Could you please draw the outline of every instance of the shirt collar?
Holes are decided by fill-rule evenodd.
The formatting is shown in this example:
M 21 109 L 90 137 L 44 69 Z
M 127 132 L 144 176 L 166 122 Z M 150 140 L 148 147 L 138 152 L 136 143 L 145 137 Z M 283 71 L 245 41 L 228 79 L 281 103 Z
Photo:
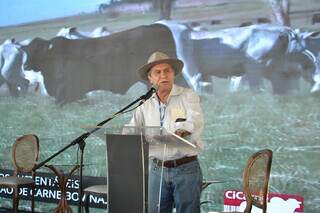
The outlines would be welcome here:
M 175 96 L 179 95 L 183 92 L 183 88 L 174 84 L 173 85 L 173 86 L 168 98 L 168 100 L 169 100 L 171 96 Z M 157 96 L 155 92 L 152 96 L 152 98 L 157 98 Z
M 182 93 L 183 89 L 183 88 L 178 86 L 174 84 L 169 96 L 169 97 L 174 96 L 180 95 Z

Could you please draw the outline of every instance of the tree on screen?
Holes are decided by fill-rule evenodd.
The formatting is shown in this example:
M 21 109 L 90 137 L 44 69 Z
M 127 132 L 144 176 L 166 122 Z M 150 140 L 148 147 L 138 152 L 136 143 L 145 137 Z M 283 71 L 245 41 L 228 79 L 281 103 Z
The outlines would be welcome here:
M 266 1 L 270 4 L 274 21 L 279 24 L 287 26 L 290 26 L 290 19 L 289 15 L 290 9 L 290 0 L 264 0 Z
M 166 20 L 170 20 L 171 18 L 171 13 L 174 0 L 152 0 L 152 2 L 154 10 L 159 10 L 160 13 L 159 20 L 165 19 Z

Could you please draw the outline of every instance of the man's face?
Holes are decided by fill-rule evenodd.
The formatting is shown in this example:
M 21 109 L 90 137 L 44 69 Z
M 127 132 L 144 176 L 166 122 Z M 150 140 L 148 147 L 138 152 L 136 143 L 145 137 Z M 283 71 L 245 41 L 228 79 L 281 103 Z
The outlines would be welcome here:
M 166 89 L 171 89 L 173 85 L 175 77 L 175 72 L 170 64 L 164 63 L 156 65 L 153 67 L 152 67 L 148 74 L 148 78 L 151 84 L 155 84 L 158 85 L 159 89 L 159 90 Z

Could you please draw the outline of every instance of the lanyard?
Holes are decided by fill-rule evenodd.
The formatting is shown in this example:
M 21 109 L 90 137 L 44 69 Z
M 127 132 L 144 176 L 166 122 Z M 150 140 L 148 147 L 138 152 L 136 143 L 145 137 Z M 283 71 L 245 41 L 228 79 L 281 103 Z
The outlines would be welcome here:
M 159 99 L 158 101 L 159 105 L 160 120 L 160 126 L 163 127 L 164 120 L 166 111 L 166 105 L 161 103 Z

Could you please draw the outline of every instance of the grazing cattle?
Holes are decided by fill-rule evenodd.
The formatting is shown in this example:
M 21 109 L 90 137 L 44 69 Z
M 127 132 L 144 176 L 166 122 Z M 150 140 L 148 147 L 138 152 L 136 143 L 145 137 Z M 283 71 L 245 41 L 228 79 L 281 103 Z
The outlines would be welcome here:
M 289 54 L 285 57 L 281 56 L 268 63 L 266 68 L 267 72 L 263 72 L 266 78 L 275 78 L 271 81 L 278 81 L 278 83 L 274 83 L 274 87 L 280 87 L 275 90 L 281 90 L 282 88 L 281 82 L 283 82 L 283 77 L 287 83 L 287 89 L 292 89 L 290 90 L 298 89 L 296 79 L 300 76 L 300 72 L 304 79 L 314 84 L 310 92 L 316 92 L 320 90 L 320 74 L 312 71 L 316 69 L 316 64 L 320 63 L 319 62 L 320 52 L 320 39 L 318 31 L 314 32 L 301 32 L 298 28 L 295 31 L 296 38 L 304 50 L 305 54 Z M 278 69 L 282 70 L 281 75 L 273 75 L 272 73 L 277 71 Z M 314 61 L 314 63 L 310 62 Z
M 271 20 L 268 18 L 263 17 L 259 17 L 258 19 L 257 17 L 257 22 L 258 24 L 271 23 Z
M 253 25 L 253 22 L 249 21 L 248 22 L 244 22 L 239 25 L 239 27 L 243 27 Z
M 29 56 L 25 66 L 29 69 L 41 70 L 44 75 L 44 79 L 49 95 L 56 97 L 57 102 L 63 103 L 79 99 L 86 93 L 93 90 L 110 90 L 114 92 L 123 94 L 130 86 L 138 81 L 135 71 L 153 51 L 158 50 L 163 51 L 172 56 L 176 56 L 184 61 L 183 76 L 191 87 L 198 91 L 201 87 L 212 75 L 225 78 L 237 76 L 249 75 L 248 79 L 258 79 L 250 76 L 263 76 L 271 81 L 274 93 L 285 94 L 297 85 L 297 79 L 302 75 L 315 85 L 320 82 L 319 75 L 318 63 L 313 54 L 305 49 L 296 35 L 290 28 L 270 25 L 256 25 L 240 28 L 233 28 L 215 32 L 205 31 L 195 31 L 184 25 L 168 21 L 161 21 L 154 25 L 137 27 L 126 31 L 115 33 L 103 38 L 88 38 L 80 40 L 70 40 L 59 37 L 49 40 L 45 40 L 37 38 L 24 48 Z M 320 90 L 315 87 L 314 91 Z
M 24 64 L 27 58 L 27 54 L 23 51 L 23 52 L 22 71 L 25 78 L 26 79 L 29 81 L 28 90 L 29 91 L 36 92 L 40 91 L 38 92 L 43 96 L 48 96 L 48 94 L 45 87 L 43 77 L 41 73 L 42 72 L 35 72 L 32 70 L 25 70 L 24 68 Z M 29 44 L 30 44 L 31 40 L 32 39 L 27 39 L 20 41 L 15 44 L 19 45 L 20 48 Z
M 186 66 L 183 73 L 189 83 L 198 91 L 200 82 L 212 75 L 225 78 L 233 76 L 241 76 L 245 74 L 252 75 L 263 76 L 271 81 L 274 93 L 279 94 L 286 94 L 290 92 L 293 87 L 298 87 L 298 80 L 301 75 L 313 84 L 313 88 L 320 82 L 319 75 L 319 64 L 314 55 L 305 48 L 299 36 L 290 28 L 282 26 L 264 25 L 254 25 L 246 27 L 231 28 L 213 32 L 207 31 L 194 31 L 182 25 L 168 21 L 163 23 L 171 29 L 174 33 L 177 49 L 177 54 L 185 62 Z M 320 89 L 312 90 L 312 92 L 319 91 Z
M 59 31 L 56 35 L 56 36 L 60 36 L 64 37 L 68 39 L 78 39 L 89 38 L 89 37 L 88 33 L 80 32 L 78 31 L 76 27 L 63 27 L 63 28 L 59 30 Z
M 20 45 L 16 44 L 14 40 L 6 40 L 0 47 L 0 82 L 0 86 L 5 83 L 7 84 L 9 91 L 11 96 L 18 97 L 20 93 L 24 94 L 27 90 L 29 82 L 25 77 L 23 73 L 22 67 L 24 52 L 20 49 Z
M 173 33 L 176 45 L 178 57 L 183 60 L 185 65 L 183 69 L 183 75 L 190 87 L 199 92 L 203 91 L 202 87 L 206 82 L 211 81 L 211 76 L 216 76 L 222 78 L 228 78 L 232 76 L 241 76 L 247 72 L 244 70 L 249 70 L 249 72 L 254 74 L 253 69 L 254 70 L 263 66 L 246 56 L 241 49 L 232 47 L 229 45 L 222 43 L 220 38 L 205 38 L 210 31 L 196 31 L 183 25 L 170 21 L 160 21 L 160 23 L 170 28 Z M 194 39 L 191 37 L 197 34 Z
M 176 47 L 176 51 L 177 57 L 183 61 L 184 65 L 182 73 L 184 79 L 190 87 L 192 87 L 196 92 L 201 92 L 201 88 L 204 83 L 201 78 L 201 74 L 200 71 L 196 65 L 194 56 L 197 54 L 193 52 L 193 47 L 192 40 L 190 40 L 190 33 L 191 29 L 185 25 L 179 24 L 175 22 L 164 20 L 156 22 L 159 24 L 166 26 L 172 33 L 173 37 Z
M 64 37 L 68 39 L 78 39 L 91 38 L 107 36 L 111 34 L 111 33 L 107 28 L 107 27 L 102 26 L 104 27 L 99 27 L 95 28 L 92 32 L 81 32 L 75 27 L 64 27 L 60 29 L 56 36 L 60 36 Z
M 320 13 L 315 13 L 317 14 L 313 14 L 312 17 L 312 24 L 320 23 Z
M 92 32 L 79 32 L 76 27 L 64 27 L 57 32 L 57 36 L 61 36 L 70 39 L 79 39 L 101 37 L 106 36 L 111 34 L 111 32 L 105 27 L 99 27 L 95 28 Z M 29 85 L 31 88 L 35 87 L 35 90 L 39 90 L 39 93 L 44 96 L 48 96 L 48 93 L 44 84 L 44 79 L 42 74 L 41 71 L 35 72 L 31 70 L 24 70 L 24 74 L 26 79 L 29 80 Z M 18 43 L 23 46 L 24 46 L 28 45 L 31 41 L 32 40 L 26 40 Z
M 110 35 L 112 32 L 110 30 L 109 31 L 107 27 L 103 26 L 102 27 L 98 27 L 93 30 L 90 34 L 90 37 L 94 38 L 98 37 L 102 37 Z
M 41 70 L 44 77 L 44 81 L 49 95 L 55 97 L 58 103 L 63 104 L 81 98 L 88 92 L 94 90 L 109 90 L 113 92 L 122 94 L 126 92 L 129 87 L 140 80 L 136 72 L 137 69 L 144 63 L 146 58 L 154 51 L 161 51 L 165 52 L 172 57 L 176 56 L 175 44 L 170 31 L 167 27 L 157 24 L 147 26 L 142 26 L 121 32 L 115 33 L 105 37 L 74 40 L 70 40 L 62 37 L 58 37 L 48 40 L 37 38 L 33 39 L 29 45 L 22 48 L 29 55 L 25 64 L 25 68 L 31 70 Z
M 216 19 L 210 21 L 211 26 L 212 25 L 217 25 L 222 23 L 222 21 L 220 20 L 214 20 Z

